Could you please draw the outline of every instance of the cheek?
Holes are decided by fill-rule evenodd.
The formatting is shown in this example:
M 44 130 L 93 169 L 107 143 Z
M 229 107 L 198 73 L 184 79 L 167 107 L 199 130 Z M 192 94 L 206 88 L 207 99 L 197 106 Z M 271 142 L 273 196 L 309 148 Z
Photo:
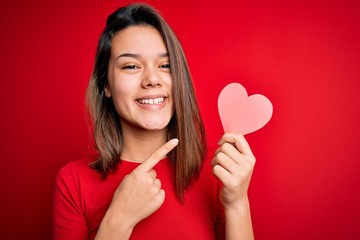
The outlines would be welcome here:
M 167 75 L 163 77 L 163 81 L 167 88 L 171 91 L 172 91 L 173 85 L 173 81 L 170 75 Z
M 171 78 L 172 77 L 169 77 L 166 82 L 168 86 L 169 90 L 169 91 L 171 94 L 171 98 L 173 101 L 174 96 L 173 95 L 173 82 Z
M 125 97 L 135 92 L 135 90 L 136 86 L 135 81 L 127 81 L 123 79 L 115 79 L 115 80 L 112 85 L 112 91 L 113 97 L 116 96 L 115 98 L 124 97 Z
M 130 107 L 130 102 L 132 102 L 133 98 L 133 94 L 134 90 L 132 90 L 132 86 L 129 84 L 117 82 L 117 83 L 112 86 L 112 97 L 114 104 L 115 107 L 119 115 L 122 115 L 122 111 L 129 111 Z
M 127 95 L 129 94 L 131 87 L 131 85 L 127 85 L 123 83 L 119 82 L 121 83 L 117 83 L 113 85 L 113 92 L 112 90 L 113 95 L 116 95 L 117 97 Z

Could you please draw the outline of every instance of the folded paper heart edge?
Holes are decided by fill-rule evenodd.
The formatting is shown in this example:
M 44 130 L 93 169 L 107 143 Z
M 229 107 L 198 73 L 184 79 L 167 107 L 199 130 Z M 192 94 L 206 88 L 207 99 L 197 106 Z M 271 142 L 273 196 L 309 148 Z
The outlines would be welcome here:
M 229 132 L 241 134 L 245 135 L 257 131 L 266 125 L 270 120 L 273 113 L 273 106 L 270 100 L 263 95 L 259 94 L 256 94 L 248 96 L 246 89 L 239 83 L 230 83 L 221 90 L 218 100 L 218 109 L 223 128 L 225 133 Z

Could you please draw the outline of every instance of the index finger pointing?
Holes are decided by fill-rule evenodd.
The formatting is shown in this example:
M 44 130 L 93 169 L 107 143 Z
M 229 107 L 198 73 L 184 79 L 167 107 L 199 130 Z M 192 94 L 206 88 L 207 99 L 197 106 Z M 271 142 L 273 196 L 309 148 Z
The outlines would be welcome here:
M 145 159 L 143 163 L 136 168 L 137 171 L 147 172 L 149 171 L 162 159 L 173 149 L 178 145 L 178 139 L 174 138 L 175 139 L 172 139 L 167 142 L 157 150 L 153 153 L 146 159 Z

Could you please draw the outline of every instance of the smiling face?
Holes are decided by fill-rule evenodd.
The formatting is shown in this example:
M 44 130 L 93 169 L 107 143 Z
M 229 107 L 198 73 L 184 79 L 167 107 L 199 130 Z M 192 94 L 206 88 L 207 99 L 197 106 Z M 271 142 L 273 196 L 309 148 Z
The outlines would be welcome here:
M 131 26 L 119 32 L 113 37 L 111 53 L 108 70 L 108 85 L 105 89 L 105 93 L 107 97 L 112 97 L 116 109 L 120 117 L 120 121 L 123 129 L 130 128 L 138 128 L 146 130 L 165 130 L 173 114 L 172 81 L 170 71 L 170 66 L 168 54 L 165 44 L 159 32 L 154 28 L 150 26 Z

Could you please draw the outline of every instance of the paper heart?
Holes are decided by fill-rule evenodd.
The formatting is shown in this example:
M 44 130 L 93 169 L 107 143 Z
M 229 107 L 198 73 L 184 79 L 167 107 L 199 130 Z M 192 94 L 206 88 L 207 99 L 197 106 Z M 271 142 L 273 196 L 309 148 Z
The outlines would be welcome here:
M 273 107 L 269 99 L 260 94 L 256 94 L 248 96 L 246 89 L 239 83 L 230 83 L 221 92 L 218 99 L 218 109 L 221 121 L 225 132 L 232 132 L 242 134 L 244 135 L 258 130 L 267 124 L 271 118 L 273 110 Z

